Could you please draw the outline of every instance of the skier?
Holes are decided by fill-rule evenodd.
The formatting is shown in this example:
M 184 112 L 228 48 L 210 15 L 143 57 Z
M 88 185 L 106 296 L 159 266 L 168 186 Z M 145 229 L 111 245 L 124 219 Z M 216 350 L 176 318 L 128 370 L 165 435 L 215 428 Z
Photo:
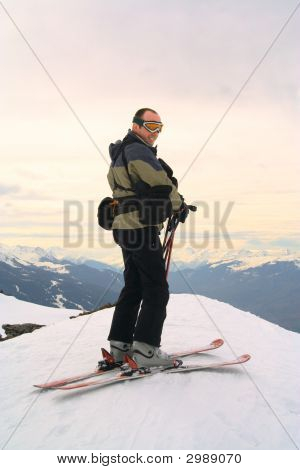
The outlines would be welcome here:
M 108 338 L 111 352 L 117 362 L 123 361 L 125 354 L 131 354 L 140 367 L 167 366 L 173 364 L 173 359 L 160 349 L 161 337 L 164 321 L 166 317 L 166 308 L 169 298 L 169 287 L 167 282 L 161 242 L 159 236 L 163 221 L 172 213 L 177 212 L 180 222 L 184 222 L 190 210 L 177 190 L 177 182 L 170 167 L 162 160 L 156 157 L 157 149 L 154 145 L 163 125 L 157 112 L 149 108 L 142 108 L 135 113 L 131 129 L 123 140 L 110 145 L 109 150 L 111 161 L 108 178 L 115 203 L 115 215 L 112 226 L 114 240 L 121 247 L 124 261 L 124 285 L 116 305 Z

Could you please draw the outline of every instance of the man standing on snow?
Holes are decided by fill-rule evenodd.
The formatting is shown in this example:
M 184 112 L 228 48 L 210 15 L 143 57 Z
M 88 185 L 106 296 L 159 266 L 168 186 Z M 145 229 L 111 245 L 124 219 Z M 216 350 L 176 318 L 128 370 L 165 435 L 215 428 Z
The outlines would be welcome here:
M 126 353 L 132 354 L 139 366 L 153 366 L 170 365 L 173 361 L 167 354 L 160 350 L 161 335 L 166 314 L 166 308 L 169 298 L 169 287 L 167 282 L 162 247 L 159 236 L 162 226 L 160 218 L 156 214 L 151 218 L 153 210 L 157 212 L 156 202 L 160 199 L 172 212 L 179 212 L 180 221 L 184 222 L 188 214 L 188 208 L 177 190 L 176 179 L 172 177 L 172 170 L 161 160 L 156 157 L 157 149 L 153 146 L 163 126 L 160 116 L 151 108 L 144 108 L 137 111 L 133 119 L 132 128 L 123 140 L 110 145 L 109 150 L 112 161 L 108 175 L 108 180 L 112 190 L 114 200 L 118 201 L 115 218 L 112 226 L 114 239 L 122 249 L 125 269 L 124 274 L 125 285 L 120 294 L 114 313 L 109 336 L 111 351 L 116 361 L 122 361 Z M 155 202 L 154 207 L 146 209 L 143 205 L 147 199 Z M 171 213 L 167 210 L 163 220 Z

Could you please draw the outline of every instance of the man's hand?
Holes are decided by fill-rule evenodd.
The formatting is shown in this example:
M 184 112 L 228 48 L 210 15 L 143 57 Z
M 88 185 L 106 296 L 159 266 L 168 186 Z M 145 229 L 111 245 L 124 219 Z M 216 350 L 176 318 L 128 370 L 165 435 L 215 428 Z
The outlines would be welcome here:
M 180 208 L 179 213 L 179 220 L 181 223 L 185 223 L 186 218 L 187 218 L 189 213 L 189 209 L 188 205 L 184 202 L 183 202 Z

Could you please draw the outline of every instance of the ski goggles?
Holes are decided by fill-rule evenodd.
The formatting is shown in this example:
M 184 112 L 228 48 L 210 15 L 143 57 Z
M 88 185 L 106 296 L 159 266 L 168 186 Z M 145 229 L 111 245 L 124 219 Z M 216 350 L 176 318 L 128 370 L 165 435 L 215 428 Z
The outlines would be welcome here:
M 163 131 L 162 130 L 163 125 L 162 122 L 152 121 L 145 121 L 142 119 L 134 115 L 133 122 L 143 127 L 148 131 L 151 133 L 159 132 Z

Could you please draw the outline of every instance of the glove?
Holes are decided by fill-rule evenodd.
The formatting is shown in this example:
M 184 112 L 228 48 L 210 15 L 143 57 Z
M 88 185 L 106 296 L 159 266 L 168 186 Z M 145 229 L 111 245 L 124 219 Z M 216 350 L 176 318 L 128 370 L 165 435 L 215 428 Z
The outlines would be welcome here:
M 184 223 L 185 223 L 186 218 L 188 217 L 189 211 L 188 205 L 184 202 L 183 202 L 179 210 L 179 222 Z

